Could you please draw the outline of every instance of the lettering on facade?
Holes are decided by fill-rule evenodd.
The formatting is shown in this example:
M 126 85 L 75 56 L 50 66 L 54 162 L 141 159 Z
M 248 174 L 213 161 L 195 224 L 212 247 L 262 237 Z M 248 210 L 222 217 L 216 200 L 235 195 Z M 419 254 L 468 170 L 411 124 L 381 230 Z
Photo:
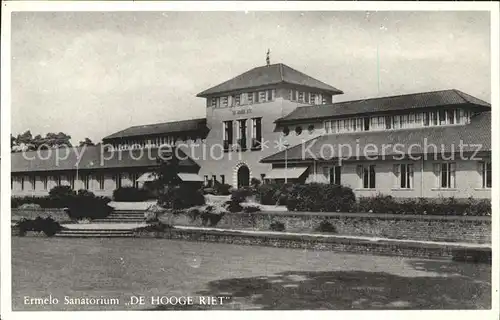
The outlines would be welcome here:
M 233 115 L 241 115 L 250 114 L 252 113 L 252 109 L 250 108 L 245 108 L 247 109 L 234 110 L 232 111 Z

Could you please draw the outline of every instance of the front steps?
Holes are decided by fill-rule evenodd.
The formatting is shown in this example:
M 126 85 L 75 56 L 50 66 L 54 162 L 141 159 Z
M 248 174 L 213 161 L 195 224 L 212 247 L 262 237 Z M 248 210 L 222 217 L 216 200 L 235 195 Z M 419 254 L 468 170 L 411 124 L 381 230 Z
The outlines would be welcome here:
M 108 216 L 108 217 L 100 219 L 96 219 L 91 222 L 100 223 L 141 223 L 145 221 L 144 214 L 144 212 L 136 211 L 116 211 L 112 213 Z
M 119 230 L 121 229 L 66 229 L 62 230 L 55 235 L 55 237 L 74 238 L 97 238 L 95 237 L 104 238 L 115 238 L 134 237 L 133 231 L 129 229 Z

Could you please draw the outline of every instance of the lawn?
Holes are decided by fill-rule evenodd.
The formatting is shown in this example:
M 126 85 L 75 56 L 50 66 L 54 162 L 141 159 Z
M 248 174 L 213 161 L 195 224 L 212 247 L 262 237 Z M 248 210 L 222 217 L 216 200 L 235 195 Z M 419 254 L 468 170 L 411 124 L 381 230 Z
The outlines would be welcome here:
M 178 241 L 159 239 L 73 239 L 13 237 L 12 242 L 13 310 L 120 310 L 143 309 L 151 310 L 174 309 L 322 309 L 484 309 L 491 307 L 491 265 L 469 264 L 440 260 L 430 260 L 265 247 Z M 229 296 L 222 306 L 202 306 L 198 305 L 179 307 L 151 305 L 150 296 Z M 63 305 L 64 296 L 120 298 L 120 305 L 105 306 Z M 23 301 L 24 297 L 45 297 L 50 295 L 59 298 L 61 302 L 56 305 L 26 305 Z M 140 306 L 127 306 L 130 296 L 147 296 L 147 304 Z

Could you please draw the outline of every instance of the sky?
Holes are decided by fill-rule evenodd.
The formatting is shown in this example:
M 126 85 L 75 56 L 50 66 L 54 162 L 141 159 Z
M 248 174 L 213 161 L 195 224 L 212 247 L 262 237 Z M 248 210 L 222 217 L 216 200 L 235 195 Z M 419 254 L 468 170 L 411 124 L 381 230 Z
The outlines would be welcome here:
M 18 12 L 12 14 L 11 72 L 12 76 L 12 133 L 16 135 L 30 129 L 33 134 L 61 132 L 71 135 L 73 145 L 87 137 L 97 142 L 108 135 L 131 126 L 205 117 L 205 99 L 195 97 L 198 93 L 258 66 L 266 65 L 266 53 L 269 48 L 271 63 L 283 63 L 344 91 L 335 101 L 341 101 L 455 88 L 490 102 L 490 18 L 488 12 L 286 12 Z

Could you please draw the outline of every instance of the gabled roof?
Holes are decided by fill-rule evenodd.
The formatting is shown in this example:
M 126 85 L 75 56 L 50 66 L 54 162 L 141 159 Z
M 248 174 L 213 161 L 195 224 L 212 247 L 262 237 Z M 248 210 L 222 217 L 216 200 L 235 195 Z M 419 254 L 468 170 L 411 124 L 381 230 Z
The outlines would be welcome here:
M 361 158 L 364 154 L 363 150 L 369 151 L 369 156 L 375 155 L 384 156 L 401 156 L 401 152 L 414 155 L 435 152 L 431 144 L 436 145 L 438 153 L 446 152 L 460 152 L 460 144 L 462 143 L 463 152 L 491 151 L 491 112 L 483 112 L 471 118 L 471 123 L 466 125 L 441 126 L 385 131 L 372 131 L 353 133 L 333 134 L 321 136 L 287 149 L 287 161 L 306 161 L 337 158 L 340 152 L 344 158 L 351 149 L 355 158 L 357 149 Z M 261 163 L 285 162 L 285 150 L 262 159 Z
M 206 118 L 201 118 L 199 119 L 194 119 L 171 122 L 160 123 L 154 124 L 134 126 L 115 133 L 103 138 L 103 140 L 107 140 L 111 139 L 131 137 L 142 136 L 151 136 L 164 134 L 169 133 L 178 133 L 198 131 L 208 131 L 206 124 Z
M 423 108 L 458 105 L 468 104 L 483 109 L 488 109 L 492 106 L 486 102 L 455 89 L 401 95 L 341 102 L 326 105 L 304 106 L 297 108 L 289 114 L 277 120 L 277 123 L 291 122 L 309 119 L 317 119 L 378 112 L 389 112 L 401 110 Z
M 342 91 L 325 83 L 313 78 L 282 63 L 265 66 L 257 67 L 218 85 L 197 94 L 198 98 L 221 93 L 250 88 L 255 88 L 263 86 L 285 83 L 313 88 L 318 90 L 328 92 L 332 94 L 342 94 Z
M 157 166 L 158 149 L 144 150 L 120 151 L 111 152 L 102 150 L 100 145 L 98 146 L 89 146 L 74 148 L 54 149 L 26 152 L 16 152 L 11 154 L 11 173 L 32 172 L 45 172 L 67 170 L 76 170 L 76 165 L 78 162 L 78 170 L 85 170 L 107 169 L 118 168 L 148 168 Z M 195 161 L 185 155 L 182 150 L 178 150 L 180 159 L 179 165 L 183 167 L 200 167 Z

